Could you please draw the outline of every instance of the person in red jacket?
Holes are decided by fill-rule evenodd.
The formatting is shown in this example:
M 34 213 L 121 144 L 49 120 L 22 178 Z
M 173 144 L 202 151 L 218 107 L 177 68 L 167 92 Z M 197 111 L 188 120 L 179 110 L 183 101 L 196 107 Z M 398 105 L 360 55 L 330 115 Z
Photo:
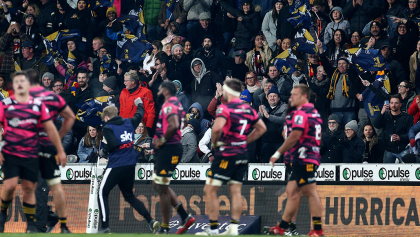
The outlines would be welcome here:
M 413 125 L 414 124 L 415 124 L 419 121 L 420 117 L 420 98 L 419 100 L 420 94 L 416 96 L 413 102 L 408 109 L 407 113 L 414 117 Z
M 134 100 L 139 97 L 143 100 L 145 113 L 143 119 L 150 135 L 151 133 L 154 122 L 155 116 L 155 104 L 153 98 L 152 92 L 148 88 L 143 86 L 139 84 L 139 77 L 136 71 L 132 71 L 124 74 L 124 85 L 127 87 L 122 90 L 120 97 L 120 116 L 123 118 L 132 118 L 135 113 L 137 108 L 134 103 Z

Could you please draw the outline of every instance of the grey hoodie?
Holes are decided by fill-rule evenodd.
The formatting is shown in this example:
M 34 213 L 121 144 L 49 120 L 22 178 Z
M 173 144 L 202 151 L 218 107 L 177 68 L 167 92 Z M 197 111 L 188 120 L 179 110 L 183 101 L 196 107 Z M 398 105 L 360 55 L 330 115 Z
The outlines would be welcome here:
M 350 35 L 350 23 L 346 20 L 344 20 L 343 12 L 341 7 L 334 7 L 329 14 L 331 21 L 327 26 L 325 30 L 324 39 L 324 44 L 326 45 L 329 41 L 333 39 L 334 30 L 341 29 L 346 33 L 347 39 Z M 332 17 L 332 14 L 334 10 L 338 10 L 341 14 L 341 20 L 337 23 L 335 23 Z

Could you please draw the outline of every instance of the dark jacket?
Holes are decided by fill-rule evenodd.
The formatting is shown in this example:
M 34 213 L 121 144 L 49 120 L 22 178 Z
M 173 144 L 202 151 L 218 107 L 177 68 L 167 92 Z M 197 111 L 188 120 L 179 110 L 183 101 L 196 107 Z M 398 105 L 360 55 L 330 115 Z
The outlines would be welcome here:
M 389 43 L 389 39 L 386 32 L 385 31 L 381 31 L 379 38 L 375 41 L 375 43 L 373 47 L 373 49 L 379 49 L 381 46 L 382 45 L 386 43 Z M 360 43 L 361 47 L 366 48 L 370 39 L 373 36 L 365 36 L 365 37 L 361 39 Z
M 203 47 L 201 47 L 194 52 L 194 58 L 199 58 L 203 61 L 206 66 L 207 71 L 212 71 L 219 74 L 222 78 L 224 78 L 226 74 L 227 66 L 227 60 L 223 53 L 218 49 L 213 47 L 208 53 L 205 51 Z
M 409 142 L 409 138 L 408 136 L 409 130 L 413 124 L 413 117 L 404 112 L 402 112 L 393 120 L 391 113 L 388 111 L 383 114 L 379 113 L 377 117 L 373 122 L 373 125 L 378 129 L 383 129 L 382 137 L 384 141 L 385 145 L 385 150 L 394 153 L 399 153 L 406 150 L 406 146 Z M 391 142 L 390 138 L 393 134 L 397 134 L 400 138 L 400 141 Z
M 28 62 L 25 58 L 19 59 L 21 58 L 16 58 L 16 62 L 22 70 L 26 70 L 32 68 L 32 69 L 36 69 L 39 73 L 41 75 L 42 75 L 47 72 L 48 72 L 48 67 L 41 61 L 42 59 L 42 57 L 38 55 L 35 54 L 32 59 Z M 22 65 L 23 63 L 25 66 L 25 67 Z M 29 63 L 26 63 L 27 62 Z
M 203 37 L 207 35 L 211 35 L 213 37 L 214 41 L 212 42 L 213 46 L 220 50 L 224 49 L 223 48 L 224 40 L 222 33 L 217 26 L 213 23 L 209 23 L 208 27 L 207 29 L 203 29 L 201 25 L 202 24 L 196 24 L 192 27 L 190 29 L 188 32 L 188 39 L 191 43 L 192 45 L 192 49 L 195 50 L 201 47 L 203 42 Z
M 366 24 L 377 17 L 381 14 L 381 5 L 382 5 L 380 0 L 365 0 L 361 6 L 357 5 L 353 8 L 353 1 L 347 1 L 347 2 L 343 10 L 344 17 L 348 19 L 351 23 L 351 33 L 355 30 L 362 31 Z
M 358 138 L 357 134 L 350 140 L 344 135 L 342 140 L 337 147 L 338 155 L 342 157 L 342 163 L 362 163 L 363 159 L 363 155 L 365 148 L 365 144 L 362 139 Z
M 109 93 L 104 90 L 102 91 L 97 95 L 98 97 L 103 96 L 110 96 L 114 95 L 115 96 L 113 100 L 113 101 L 115 104 L 115 105 L 118 109 L 119 111 L 120 107 L 120 100 L 119 100 L 121 92 L 120 90 L 114 90 Z
M 403 81 L 408 79 L 409 78 L 406 74 L 406 72 L 401 63 L 396 60 L 391 56 L 389 56 L 386 60 L 388 64 L 388 68 L 390 72 L 388 75 L 389 79 L 390 77 L 391 89 L 391 93 L 394 94 L 398 92 L 397 86 Z
M 341 163 L 342 161 L 342 157 L 338 155 L 339 149 L 338 151 L 339 145 L 343 139 L 345 134 L 344 133 L 343 129 L 339 126 L 336 131 L 332 132 L 327 128 L 327 131 L 323 132 L 322 135 L 320 150 L 321 156 L 321 163 Z
M 271 108 L 269 104 L 264 104 L 264 108 L 265 108 L 269 115 L 269 118 L 267 118 L 259 112 L 259 116 L 263 121 L 265 124 L 267 128 L 267 132 L 262 135 L 262 141 L 265 143 L 283 143 L 284 139 L 282 135 L 283 128 L 285 121 L 287 107 L 287 103 L 284 103 L 280 100 L 275 108 Z
M 403 99 L 401 101 L 402 105 L 401 108 L 400 108 L 402 112 L 407 112 L 412 103 L 415 98 L 416 95 L 414 91 L 409 91 L 407 96 Z M 372 85 L 369 86 L 369 87 L 375 95 L 383 101 L 390 100 L 391 96 L 391 95 L 384 92 L 381 88 L 377 88 Z
M 280 100 L 285 103 L 287 104 L 291 94 L 291 92 L 293 88 L 293 80 L 291 75 L 287 75 L 289 76 L 286 76 L 282 86 L 280 90 Z M 304 77 L 303 76 L 299 82 L 299 84 L 306 84 L 306 81 Z
M 219 5 L 213 4 L 211 8 L 212 15 L 215 15 L 214 19 L 214 23 L 216 26 L 219 31 L 220 29 L 220 33 L 230 32 L 233 33 L 236 29 L 236 19 L 233 19 L 227 16 L 227 12 L 224 8 Z M 230 0 L 226 1 L 230 6 L 235 7 L 236 3 L 236 0 Z
M 45 4 L 40 6 L 40 11 L 39 15 L 37 19 L 37 23 L 41 32 L 41 34 L 45 37 L 55 32 L 54 25 L 54 21 L 56 12 L 58 11 L 57 6 L 57 1 L 51 0 L 50 0 Z
M 169 62 L 167 66 L 167 76 L 171 81 L 175 80 L 179 80 L 183 86 L 185 88 L 189 90 L 186 92 L 189 92 L 190 85 L 192 81 L 192 77 L 188 76 L 189 74 L 190 76 L 190 68 L 191 60 L 187 59 L 185 55 L 183 54 L 182 58 L 178 61 L 174 60 L 176 59 L 171 59 Z
M 14 40 L 15 38 L 19 38 L 21 44 L 22 44 L 30 39 L 29 38 L 23 31 L 19 31 L 17 36 L 13 36 L 12 34 L 5 33 L 0 39 L 0 52 L 4 52 L 4 56 L 3 61 L 1 65 L 0 74 L 5 74 L 10 73 L 14 71 L 14 62 L 13 57 L 15 57 L 14 52 Z
M 363 139 L 363 140 L 365 144 L 365 151 L 363 157 L 363 162 L 374 163 L 382 163 L 383 159 L 384 151 L 385 147 L 383 139 L 379 138 L 375 135 L 374 136 L 370 142 L 367 142 L 366 138 Z
M 253 9 L 247 14 L 232 7 L 226 2 L 222 1 L 218 3 L 231 14 L 237 18 L 242 16 L 243 20 L 238 22 L 236 31 L 234 33 L 235 39 L 236 37 L 235 44 L 235 50 L 243 49 L 247 51 L 251 48 L 253 43 L 251 41 L 252 37 L 257 35 L 261 28 L 262 21 L 259 12 L 255 12 Z
M 248 68 L 245 64 L 245 63 L 240 64 L 236 64 L 235 61 L 235 59 L 229 58 L 227 58 L 228 66 L 227 65 L 227 70 L 231 70 L 231 76 L 240 80 L 245 80 L 245 76 L 249 69 Z
M 391 52 L 395 52 L 393 56 L 396 61 L 400 62 L 403 67 L 407 77 L 408 77 L 410 72 L 409 65 L 410 57 L 416 50 L 417 43 L 419 36 L 419 29 L 417 25 L 412 21 L 408 21 L 406 25 L 407 31 L 406 35 L 401 35 L 396 32 L 394 38 L 390 42 L 391 48 Z

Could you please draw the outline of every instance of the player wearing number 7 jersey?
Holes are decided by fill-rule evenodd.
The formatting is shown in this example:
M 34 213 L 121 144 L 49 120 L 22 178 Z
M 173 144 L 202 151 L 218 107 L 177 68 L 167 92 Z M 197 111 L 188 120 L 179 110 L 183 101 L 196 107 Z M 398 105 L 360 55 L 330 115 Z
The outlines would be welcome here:
M 321 222 L 322 208 L 320 200 L 316 188 L 316 182 L 315 173 L 320 163 L 321 156 L 319 152 L 321 140 L 321 127 L 322 121 L 319 113 L 309 101 L 310 97 L 310 90 L 307 85 L 300 84 L 295 86 L 291 92 L 291 106 L 296 107 L 296 110 L 286 116 L 285 137 L 285 141 L 283 144 L 270 159 L 270 163 L 274 163 L 283 153 L 286 160 L 291 161 L 292 171 L 287 185 L 288 201 L 280 225 L 270 228 L 270 233 L 279 235 L 283 235 L 288 228 L 292 218 L 300 204 L 300 191 L 307 197 L 309 204 L 314 226 L 314 229 L 307 236 L 322 236 L 323 234 Z
M 241 188 L 243 178 L 248 166 L 248 159 L 246 145 L 258 139 L 266 131 L 266 126 L 258 116 L 257 112 L 247 104 L 243 103 L 239 98 L 241 93 L 241 82 L 236 79 L 229 79 L 224 82 L 223 91 L 223 97 L 228 103 L 220 106 L 216 113 L 216 119 L 212 129 L 212 146 L 215 150 L 215 158 L 212 163 L 206 182 L 204 189 L 206 197 L 206 206 L 208 210 L 210 223 L 210 227 L 196 235 L 219 235 L 218 226 L 219 203 L 217 195 L 217 191 L 224 182 L 228 183 L 231 196 L 231 223 L 226 231 L 220 235 L 238 235 L 238 229 L 239 221 L 242 211 L 242 205 Z

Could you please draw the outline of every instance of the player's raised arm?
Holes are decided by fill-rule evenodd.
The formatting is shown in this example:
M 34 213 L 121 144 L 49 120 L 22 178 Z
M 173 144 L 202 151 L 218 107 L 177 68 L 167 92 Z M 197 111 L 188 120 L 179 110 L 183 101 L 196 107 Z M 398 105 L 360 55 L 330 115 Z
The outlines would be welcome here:
M 262 120 L 260 118 L 253 126 L 254 130 L 248 135 L 246 140 L 247 142 L 247 144 L 249 144 L 253 142 L 262 136 L 267 130 L 266 126 Z
M 66 165 L 67 161 L 67 157 L 61 142 L 61 140 L 57 130 L 54 124 L 51 120 L 46 120 L 48 121 L 42 122 L 42 124 L 50 139 L 52 143 L 53 143 L 57 150 L 57 154 L 58 160 L 57 162 L 60 162 L 63 168 Z
M 61 128 L 58 133 L 59 133 L 60 138 L 63 139 L 64 137 L 72 127 L 74 123 L 76 118 L 73 112 L 68 105 L 59 113 L 60 116 L 64 118 Z

